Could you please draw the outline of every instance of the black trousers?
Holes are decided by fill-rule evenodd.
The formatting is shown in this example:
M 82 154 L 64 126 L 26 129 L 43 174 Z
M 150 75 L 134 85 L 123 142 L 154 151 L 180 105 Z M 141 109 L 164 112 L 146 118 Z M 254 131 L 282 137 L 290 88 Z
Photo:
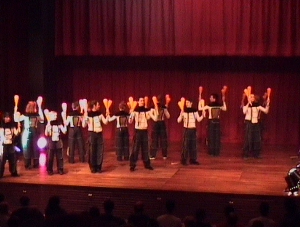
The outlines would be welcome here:
M 191 162 L 197 160 L 197 143 L 196 128 L 185 128 L 183 139 L 183 146 L 182 150 L 181 161 L 182 163 L 186 163 L 186 162 L 189 158 Z
M 119 160 L 119 161 L 123 159 L 128 160 L 129 158 L 129 132 L 127 127 L 121 127 L 116 129 L 116 148 L 117 160 Z
M 23 130 L 22 135 L 21 142 L 22 140 L 23 156 L 24 156 L 25 168 L 31 168 L 32 162 L 32 158 L 33 160 L 33 167 L 37 168 L 39 165 L 39 150 L 37 146 L 37 144 L 38 136 L 39 136 L 37 128 L 31 127 L 27 129 L 25 129 Z
M 3 153 L 1 157 L 0 158 L 0 177 L 3 177 L 6 162 L 8 159 L 9 165 L 9 170 L 12 175 L 15 174 L 17 174 L 17 155 L 14 149 L 14 145 L 12 144 L 7 144 L 3 145 Z
M 218 156 L 220 153 L 220 144 L 221 146 L 220 137 L 220 123 L 219 119 L 210 119 L 208 123 L 208 146 L 209 154 L 214 156 Z
M 136 167 L 136 163 L 138 159 L 139 151 L 141 150 L 142 159 L 144 163 L 145 168 L 146 167 L 150 166 L 149 152 L 148 149 L 148 131 L 146 130 L 140 130 L 136 129 L 135 132 L 135 134 L 133 138 L 133 146 L 132 151 L 130 157 L 130 167 Z
M 57 165 L 57 169 L 58 171 L 62 171 L 63 169 L 63 149 L 61 148 L 58 148 L 54 149 L 50 149 L 48 150 L 48 154 L 47 171 L 49 172 L 53 172 L 54 156 L 56 159 Z
M 151 135 L 150 155 L 152 157 L 156 157 L 159 148 L 163 149 L 162 150 L 162 153 L 163 157 L 167 157 L 168 154 L 167 151 L 168 146 L 167 139 L 166 125 L 164 121 L 156 121 L 158 122 L 154 122 L 153 129 Z
M 98 171 L 102 169 L 103 157 L 104 149 L 104 145 L 103 136 L 102 132 L 97 133 L 95 132 L 89 132 L 90 137 L 89 140 L 90 144 L 89 157 L 89 162 L 90 168 L 93 172 L 93 170 L 98 170 Z
M 69 156 L 69 161 L 70 163 L 74 163 L 75 152 L 76 144 L 78 149 L 79 155 L 79 160 L 82 162 L 86 161 L 85 160 L 85 153 L 84 142 L 82 133 L 82 129 L 79 127 L 75 127 L 71 128 L 71 127 L 67 130 L 69 130 L 68 135 Z
M 245 139 L 243 149 L 244 153 L 244 157 L 248 157 L 249 155 L 253 154 L 254 157 L 259 157 L 261 150 L 261 128 L 259 123 L 252 123 L 249 121 L 245 121 L 245 126 L 246 124 L 245 131 Z

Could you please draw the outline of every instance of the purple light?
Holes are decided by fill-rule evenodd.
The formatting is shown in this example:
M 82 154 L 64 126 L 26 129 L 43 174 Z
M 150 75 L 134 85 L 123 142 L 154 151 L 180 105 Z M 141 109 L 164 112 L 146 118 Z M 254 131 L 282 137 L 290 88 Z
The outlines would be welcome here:
M 47 141 L 45 137 L 40 137 L 37 142 L 37 144 L 40 149 L 44 149 L 47 145 Z
M 15 146 L 14 145 L 14 150 L 17 152 L 21 152 L 21 149 L 19 147 Z

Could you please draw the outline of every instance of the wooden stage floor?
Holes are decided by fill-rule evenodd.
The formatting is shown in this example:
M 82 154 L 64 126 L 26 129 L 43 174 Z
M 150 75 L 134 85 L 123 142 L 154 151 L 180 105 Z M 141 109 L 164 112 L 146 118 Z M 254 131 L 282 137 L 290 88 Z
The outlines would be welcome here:
M 286 186 L 284 179 L 289 169 L 295 166 L 298 162 L 297 151 L 297 147 L 277 146 L 269 146 L 265 145 L 262 155 L 262 159 L 252 159 L 244 160 L 241 156 L 241 145 L 235 144 L 224 144 L 221 153 L 221 157 L 212 157 L 208 155 L 205 147 L 200 147 L 199 157 L 200 165 L 196 166 L 192 165 L 184 166 L 180 165 L 180 144 L 171 144 L 168 160 L 163 160 L 160 152 L 156 160 L 152 160 L 153 171 L 145 169 L 141 160 L 138 161 L 136 171 L 129 172 L 129 161 L 118 162 L 112 145 L 107 147 L 105 153 L 102 173 L 91 174 L 87 163 L 80 163 L 70 164 L 65 160 L 64 166 L 66 174 L 62 175 L 54 174 L 52 177 L 47 175 L 45 167 L 40 167 L 39 169 L 25 170 L 23 161 L 21 159 L 18 164 L 18 169 L 21 176 L 16 179 L 9 176 L 7 163 L 4 176 L 0 181 L 0 184 L 7 183 L 71 186 L 79 186 L 107 188 L 160 190 L 171 191 L 199 192 L 262 195 L 283 196 L 283 191 Z
M 176 214 L 179 217 L 183 218 L 194 213 L 197 208 L 202 207 L 207 211 L 207 220 L 214 224 L 223 220 L 223 209 L 229 201 L 234 202 L 235 207 L 238 211 L 240 222 L 245 223 L 257 213 L 258 204 L 263 200 L 269 202 L 272 209 L 272 217 L 278 222 L 284 213 L 283 203 L 287 197 L 283 192 L 286 186 L 284 179 L 288 171 L 298 163 L 298 147 L 276 146 L 265 146 L 261 159 L 252 159 L 244 160 L 241 156 L 241 145 L 233 144 L 223 144 L 220 157 L 212 157 L 208 155 L 205 147 L 200 147 L 199 158 L 201 165 L 197 166 L 181 166 L 180 161 L 180 144 L 171 144 L 169 158 L 165 161 L 159 154 L 157 159 L 152 161 L 153 171 L 144 168 L 142 161 L 138 161 L 137 169 L 133 172 L 129 172 L 129 162 L 117 162 L 112 142 L 109 146 L 106 142 L 106 148 L 102 173 L 91 174 L 87 163 L 80 163 L 70 164 L 65 161 L 65 174 L 48 176 L 45 167 L 26 171 L 22 159 L 17 166 L 21 176 L 17 178 L 10 177 L 7 165 L 4 176 L 0 181 L 0 191 L 4 194 L 12 209 L 18 207 L 18 199 L 23 195 L 29 196 L 32 203 L 42 210 L 46 207 L 48 198 L 52 195 L 59 195 L 62 199 L 62 206 L 68 211 L 80 212 L 88 209 L 93 206 L 101 207 L 102 201 L 108 197 L 112 198 L 116 204 L 115 214 L 124 218 L 128 217 L 135 202 L 140 200 L 145 203 L 148 214 L 152 217 L 156 217 L 164 212 L 164 203 L 166 199 L 171 198 L 175 200 L 178 208 Z M 300 196 L 294 197 L 298 202 L 300 207 Z

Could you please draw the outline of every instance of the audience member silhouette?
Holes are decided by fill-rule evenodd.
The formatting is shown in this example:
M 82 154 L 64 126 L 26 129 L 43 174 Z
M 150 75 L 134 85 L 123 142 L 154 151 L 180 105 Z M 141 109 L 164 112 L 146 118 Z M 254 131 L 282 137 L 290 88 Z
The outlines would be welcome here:
M 128 219 L 128 223 L 131 224 L 136 227 L 145 227 L 149 224 L 150 218 L 145 212 L 144 209 L 144 203 L 140 201 L 138 201 L 134 206 L 134 213 L 129 216 Z
M 53 227 L 58 225 L 61 221 L 67 214 L 67 212 L 61 207 L 60 202 L 60 197 L 58 196 L 53 196 L 49 198 L 48 203 L 45 210 L 45 226 L 48 227 Z
M 18 221 L 19 222 L 21 226 L 42 226 L 44 222 L 44 218 L 43 214 L 37 207 L 31 206 L 30 205 L 30 198 L 27 196 L 21 196 L 19 200 L 20 206 L 20 207 L 12 212 L 11 217 L 17 217 Z
M 211 227 L 213 226 L 209 223 L 205 222 L 206 217 L 206 213 L 204 209 L 198 209 L 197 211 L 196 209 L 195 217 L 196 223 L 196 227 Z
M 103 204 L 104 212 L 105 213 L 100 215 L 100 219 L 99 226 L 104 227 L 116 227 L 121 226 L 125 224 L 125 220 L 124 220 L 121 218 L 113 215 L 113 211 L 115 207 L 115 206 L 114 202 L 110 199 L 105 199 L 104 203 Z
M 7 202 L 1 202 L 0 205 L 0 227 L 5 227 L 9 226 L 7 224 L 10 217 L 9 211 L 9 207 Z
M 261 202 L 261 203 L 259 207 L 260 215 L 259 217 L 256 217 L 250 220 L 247 226 L 247 227 L 251 227 L 255 221 L 259 221 L 263 223 L 264 227 L 275 227 L 276 225 L 275 221 L 268 217 L 269 216 L 269 212 L 270 208 L 268 203 L 266 202 Z
M 182 225 L 180 218 L 179 218 L 175 216 L 174 217 L 175 203 L 173 200 L 167 200 L 165 205 L 167 213 L 162 215 L 157 218 L 157 221 L 160 227 L 181 227 Z
M 285 213 L 283 219 L 280 223 L 280 227 L 299 227 L 300 225 L 300 215 L 299 211 L 298 206 L 295 199 L 291 198 L 287 198 L 284 203 Z

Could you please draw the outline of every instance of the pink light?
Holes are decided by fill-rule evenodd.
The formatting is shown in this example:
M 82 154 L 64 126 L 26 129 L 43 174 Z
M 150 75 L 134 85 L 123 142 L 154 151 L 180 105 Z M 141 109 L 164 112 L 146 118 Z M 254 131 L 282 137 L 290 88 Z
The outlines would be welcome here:
M 41 166 L 45 166 L 46 164 L 46 154 L 44 153 L 40 153 L 39 160 L 39 165 Z
M 47 144 L 47 141 L 45 137 L 40 137 L 37 142 L 38 147 L 41 149 L 45 148 Z

